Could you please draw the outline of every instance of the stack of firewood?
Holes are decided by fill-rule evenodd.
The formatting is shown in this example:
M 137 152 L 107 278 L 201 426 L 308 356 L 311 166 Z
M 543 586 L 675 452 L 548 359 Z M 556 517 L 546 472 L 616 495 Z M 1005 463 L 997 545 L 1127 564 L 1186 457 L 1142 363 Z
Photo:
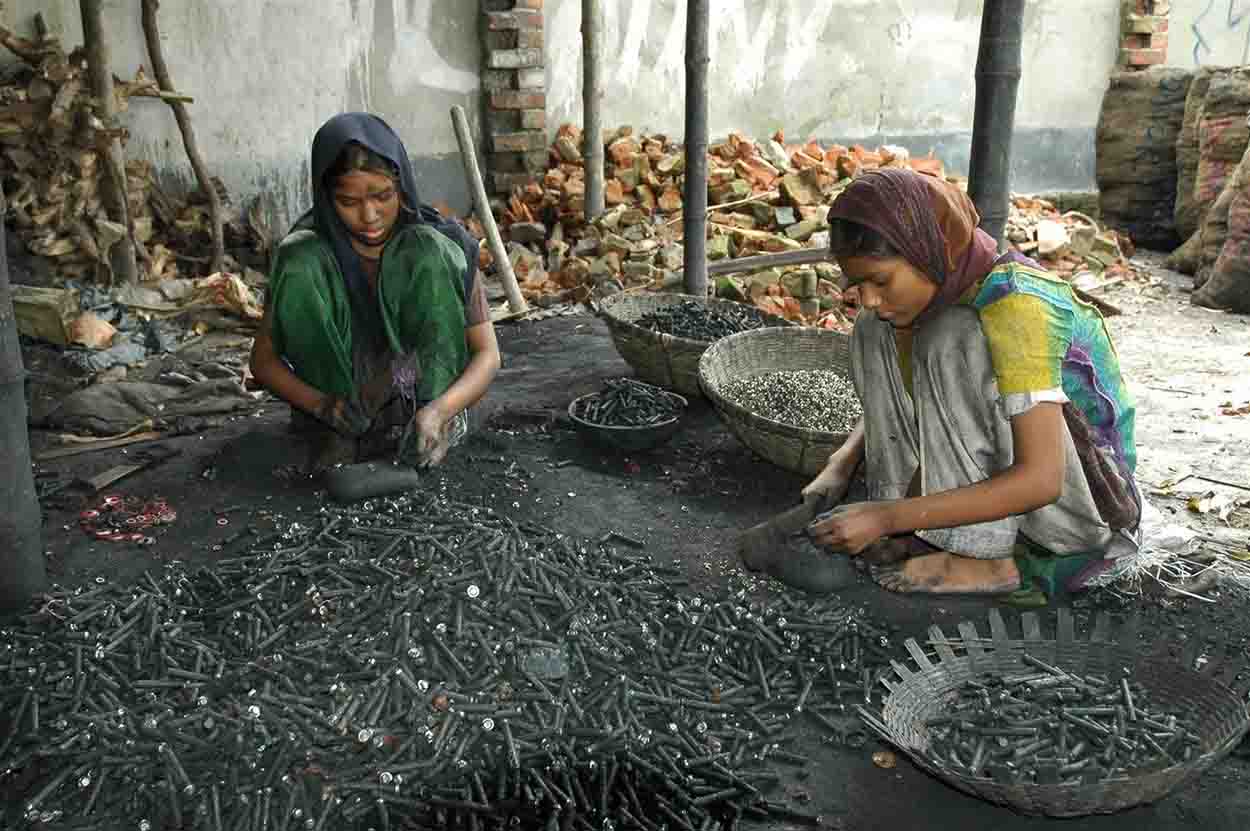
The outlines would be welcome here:
M 31 253 L 51 259 L 59 277 L 112 282 L 108 251 L 127 231 L 109 218 L 101 201 L 108 172 L 103 152 L 113 138 L 127 139 L 126 129 L 101 121 L 90 93 L 82 48 L 66 53 L 57 38 L 23 39 L 0 27 L 0 42 L 22 60 L 0 78 L 0 170 L 7 199 L 7 219 Z M 201 274 L 210 235 L 208 209 L 202 194 L 195 192 L 185 200 L 173 199 L 158 186 L 152 164 L 144 159 L 126 162 L 126 193 L 132 230 L 143 279 L 154 281 Z M 118 112 L 125 111 L 132 97 L 169 98 L 141 69 L 133 80 L 114 83 Z M 225 189 L 213 180 L 224 200 Z M 245 224 L 234 231 L 248 234 Z

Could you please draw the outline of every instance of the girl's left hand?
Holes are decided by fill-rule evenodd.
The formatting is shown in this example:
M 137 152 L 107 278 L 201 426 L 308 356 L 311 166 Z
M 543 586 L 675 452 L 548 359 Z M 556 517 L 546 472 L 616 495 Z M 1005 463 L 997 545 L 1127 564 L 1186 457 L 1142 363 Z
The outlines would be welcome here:
M 826 518 L 808 525 L 807 532 L 815 543 L 852 555 L 858 554 L 873 543 L 889 534 L 888 503 L 867 502 L 843 506 Z
M 421 467 L 437 466 L 445 457 L 449 449 L 450 432 L 447 428 L 448 421 L 437 406 L 430 404 L 420 409 L 414 416 L 414 426 L 417 437 L 417 455 Z

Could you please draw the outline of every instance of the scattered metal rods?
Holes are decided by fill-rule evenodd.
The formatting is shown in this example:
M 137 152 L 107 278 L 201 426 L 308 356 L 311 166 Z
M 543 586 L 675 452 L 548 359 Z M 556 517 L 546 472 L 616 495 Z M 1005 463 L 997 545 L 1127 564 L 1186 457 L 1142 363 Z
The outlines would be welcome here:
M 838 433 L 850 432 L 862 415 L 862 409 L 851 380 L 836 372 L 823 370 L 776 371 L 734 379 L 723 385 L 721 394 L 755 414 L 782 423 L 801 428 Z
M 699 341 L 714 341 L 735 333 L 761 328 L 768 325 L 765 315 L 756 308 L 743 304 L 730 308 L 713 309 L 694 300 L 687 300 L 659 309 L 641 316 L 635 321 L 636 325 L 657 332 Z
M 814 822 L 768 796 L 780 777 L 770 764 L 804 765 L 807 759 L 780 749 L 800 724 L 854 747 L 866 741 L 852 705 L 881 700 L 890 636 L 852 608 L 785 596 L 763 608 L 739 595 L 714 600 L 692 594 L 674 570 L 635 550 L 587 549 L 559 533 L 444 498 L 407 496 L 319 514 L 311 528 L 296 524 L 241 556 L 189 571 L 174 564 L 127 587 L 107 582 L 45 594 L 40 608 L 0 635 L 0 785 L 10 810 L 49 829 L 237 829 L 450 828 L 710 829 L 736 827 L 739 818 Z
M 927 722 L 932 740 L 927 754 L 940 765 L 1004 783 L 1047 784 L 1090 784 L 1161 769 L 1190 760 L 1201 742 L 1185 717 L 1152 709 L 1145 689 L 1126 675 L 1116 678 L 1072 674 L 1025 653 L 1023 659 L 1031 670 L 1019 675 L 991 677 L 982 682 L 969 681 L 958 692 L 950 712 Z
M 602 392 L 576 400 L 573 414 L 586 422 L 602 426 L 625 427 L 638 427 L 651 426 L 670 421 L 682 414 L 683 406 L 679 398 L 660 388 L 630 378 L 606 379 Z

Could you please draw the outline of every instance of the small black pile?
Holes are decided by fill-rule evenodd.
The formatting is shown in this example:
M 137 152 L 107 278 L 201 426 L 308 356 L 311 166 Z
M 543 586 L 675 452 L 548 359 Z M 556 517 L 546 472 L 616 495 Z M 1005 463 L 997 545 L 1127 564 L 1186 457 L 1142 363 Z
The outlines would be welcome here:
M 657 387 L 628 378 L 608 379 L 602 391 L 593 395 L 580 398 L 574 403 L 573 414 L 578 418 L 594 425 L 612 427 L 639 427 L 654 426 L 671 420 L 681 414 L 683 406 L 679 398 Z
M 764 313 L 753 307 L 742 304 L 715 309 L 693 300 L 687 300 L 640 316 L 635 322 L 639 326 L 657 332 L 699 341 L 715 341 L 732 334 L 764 327 L 768 324 Z
M 1184 716 L 1152 709 L 1145 688 L 1125 676 L 1115 680 L 1093 675 L 1073 675 L 1025 653 L 1023 660 L 1038 672 L 966 682 L 948 714 L 928 721 L 931 741 L 927 754 L 941 765 L 1006 784 L 1090 784 L 1163 769 L 1192 759 L 1201 742 Z

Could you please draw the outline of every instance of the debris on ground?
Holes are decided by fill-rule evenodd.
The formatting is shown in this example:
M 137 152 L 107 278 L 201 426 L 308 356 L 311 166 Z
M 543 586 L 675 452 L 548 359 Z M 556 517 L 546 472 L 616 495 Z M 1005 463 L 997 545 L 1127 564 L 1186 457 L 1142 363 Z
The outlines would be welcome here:
M 581 130 L 566 123 L 556 134 L 545 175 L 494 206 L 509 241 L 509 257 L 526 298 L 538 305 L 583 301 L 586 296 L 628 290 L 680 290 L 683 260 L 682 227 L 684 148 L 662 134 L 636 135 L 630 126 L 619 127 L 606 142 L 606 212 L 589 224 L 584 222 L 584 173 Z M 887 145 L 872 151 L 858 145 L 787 144 L 781 131 L 767 141 L 755 142 L 735 132 L 709 149 L 708 259 L 713 263 L 756 255 L 828 246 L 827 207 L 856 175 L 882 167 L 905 167 L 965 185 L 962 179 L 947 176 L 942 161 L 932 156 L 913 159 L 905 148 Z M 1008 238 L 1016 248 L 1067 279 L 1090 274 L 1109 280 L 1135 276 L 1127 260 L 1133 254 L 1130 240 L 1080 212 L 1059 212 L 1051 201 L 1018 197 L 1014 199 Z M 724 275 L 715 279 L 716 296 L 752 305 L 795 322 L 849 332 L 854 318 L 842 295 L 839 269 L 831 261 Z
M 1052 202 L 1040 198 L 1017 196 L 1011 198 L 1009 215 L 1005 232 L 1006 240 L 1017 250 L 1035 260 L 1048 270 L 1068 280 L 1094 286 L 1101 282 L 1134 278 L 1135 274 L 1129 261 L 1135 252 L 1132 241 L 1125 235 L 1104 226 L 1095 219 L 1078 211 L 1060 212 Z
M 4 709 L 14 716 L 0 748 L 0 784 L 10 820 L 54 824 L 85 815 L 95 824 L 134 827 L 405 827 L 410 821 L 441 828 L 490 819 L 510 828 L 541 829 L 575 816 L 596 828 L 658 815 L 681 828 L 708 827 L 734 819 L 820 824 L 785 800 L 778 765 L 803 768 L 811 762 L 790 744 L 801 730 L 848 749 L 862 748 L 868 739 L 853 705 L 882 701 L 893 652 L 891 633 L 859 609 L 787 596 L 762 604 L 736 596 L 702 597 L 642 552 L 588 547 L 552 530 L 445 499 L 407 496 L 329 512 L 256 542 L 250 553 L 191 570 L 177 563 L 130 586 L 100 578 L 78 590 L 54 588 L 14 627 L 0 632 Z

